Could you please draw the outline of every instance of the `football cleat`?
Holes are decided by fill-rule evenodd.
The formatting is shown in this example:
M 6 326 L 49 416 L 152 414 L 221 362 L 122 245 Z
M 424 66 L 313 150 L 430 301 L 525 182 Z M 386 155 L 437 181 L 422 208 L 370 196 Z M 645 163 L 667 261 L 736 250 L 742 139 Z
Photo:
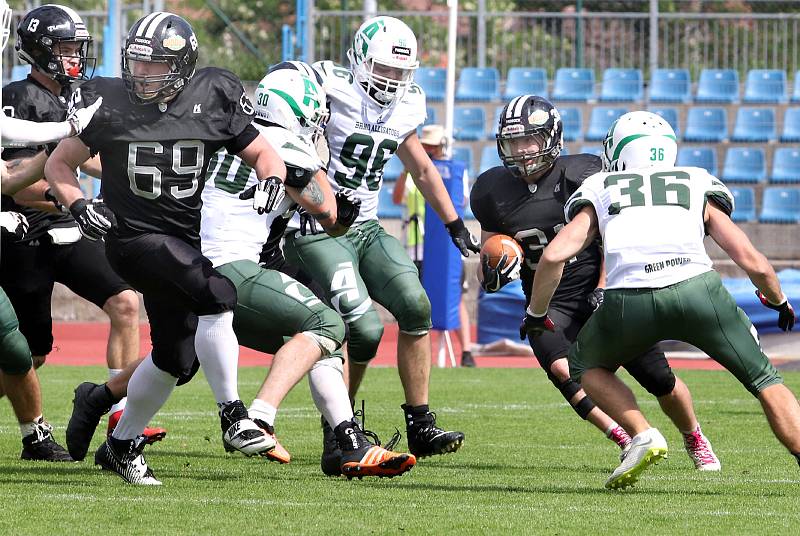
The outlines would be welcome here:
M 147 444 L 149 445 L 162 440 L 167 434 L 166 429 L 159 427 L 146 427 L 143 432 Z M 123 410 L 119 410 L 110 415 L 108 422 L 107 435 L 111 435 L 116 427 L 122 415 Z
M 461 367 L 473 368 L 477 366 L 474 358 L 470 352 L 462 352 L 461 363 Z
M 362 430 L 356 420 L 341 422 L 334 431 L 341 452 L 340 465 L 341 474 L 349 478 L 366 476 L 389 477 L 389 478 L 403 474 L 413 468 L 416 463 L 416 458 L 413 454 L 399 453 L 381 447 L 376 435 L 368 431 Z M 375 442 L 370 441 L 371 435 Z
M 155 478 L 144 457 L 143 450 L 146 445 L 146 439 L 143 435 L 131 440 L 119 440 L 109 436 L 95 454 L 95 465 L 100 465 L 102 469 L 115 472 L 128 483 L 136 485 L 161 485 L 160 481 Z
M 275 448 L 276 442 L 274 438 L 268 434 L 249 418 L 246 407 L 240 399 L 227 405 L 220 411 L 223 445 L 227 452 L 239 451 L 247 456 L 266 456 L 269 451 Z
M 21 460 L 28 460 L 47 461 L 56 462 L 72 462 L 74 460 L 65 449 L 54 440 L 52 434 L 53 427 L 42 418 L 35 426 L 34 432 L 22 438 L 23 448 L 21 454 Z
M 73 459 L 79 461 L 84 460 L 94 433 L 103 415 L 108 412 L 114 403 L 104 384 L 96 384 L 89 382 L 83 382 L 74 390 L 73 407 L 66 431 L 66 441 L 69 452 Z
M 668 450 L 666 441 L 657 429 L 651 428 L 635 436 L 632 440 L 629 452 L 622 463 L 616 468 L 605 483 L 605 487 L 609 489 L 623 489 L 636 483 L 644 470 L 667 457 Z
M 422 415 L 414 415 L 408 410 L 412 409 L 406 405 L 402 406 L 406 416 L 409 452 L 418 458 L 449 453 L 457 451 L 463 444 L 465 436 L 462 432 L 444 430 L 436 426 L 436 414 L 429 411 Z
M 692 460 L 697 470 L 704 471 L 721 471 L 721 463 L 714 453 L 710 443 L 701 430 L 699 424 L 694 431 L 688 434 L 683 434 L 684 444 L 687 453 Z
M 260 419 L 253 419 L 254 422 L 269 436 L 275 441 L 275 447 L 266 453 L 265 457 L 272 461 L 275 461 L 282 464 L 288 464 L 291 460 L 291 455 L 278 441 L 276 437 L 274 427 L 270 425 L 266 422 Z
M 336 435 L 331 427 L 327 422 L 324 417 L 321 417 L 323 434 L 323 452 L 321 458 L 321 469 L 324 474 L 328 476 L 341 476 L 341 463 L 342 453 Z

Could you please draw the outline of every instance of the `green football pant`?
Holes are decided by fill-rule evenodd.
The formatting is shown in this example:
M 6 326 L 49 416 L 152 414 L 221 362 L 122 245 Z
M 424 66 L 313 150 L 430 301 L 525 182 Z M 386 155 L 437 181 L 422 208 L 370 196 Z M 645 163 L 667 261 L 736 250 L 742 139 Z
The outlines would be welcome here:
M 590 318 L 580 332 L 569 354 L 570 374 L 577 381 L 588 368 L 603 368 L 614 371 L 661 340 L 680 340 L 697 347 L 726 368 L 755 396 L 768 386 L 784 382 L 781 376 L 762 351 L 755 328 L 724 287 L 717 272 L 710 271 L 684 281 L 659 289 L 612 289 L 606 291 L 604 303 Z
M 20 331 L 18 320 L 12 305 L 4 290 L 0 287 L 0 371 L 12 375 L 22 375 L 27 373 L 32 366 L 32 358 L 30 349 L 27 341 Z
M 297 232 L 286 235 L 284 250 L 288 261 L 299 266 L 323 287 L 329 300 L 349 326 L 348 350 L 350 359 L 358 363 L 366 363 L 375 356 L 383 331 L 383 326 L 371 300 L 381 303 L 397 319 L 400 331 L 412 335 L 425 335 L 431 329 L 431 312 L 429 300 L 420 282 L 417 269 L 398 240 L 387 234 L 375 219 L 351 228 L 344 236 L 335 238 L 324 234 L 302 236 Z
M 320 346 L 323 356 L 332 355 L 342 357 L 339 351 L 345 334 L 344 324 L 338 314 L 323 303 L 306 287 L 287 275 L 277 271 L 264 269 L 254 262 L 243 260 L 228 263 L 217 268 L 221 274 L 231 280 L 237 290 L 237 304 L 234 311 L 233 327 L 240 344 L 259 351 L 274 354 L 285 342 L 298 333 L 302 333 L 313 339 Z

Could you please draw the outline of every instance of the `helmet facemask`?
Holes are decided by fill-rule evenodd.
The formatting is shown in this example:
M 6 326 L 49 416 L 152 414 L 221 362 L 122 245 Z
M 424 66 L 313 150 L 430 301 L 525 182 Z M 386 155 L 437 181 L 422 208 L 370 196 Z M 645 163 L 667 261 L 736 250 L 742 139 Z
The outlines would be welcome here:
M 497 140 L 498 152 L 504 164 L 515 176 L 520 177 L 530 176 L 544 169 L 549 168 L 560 154 L 562 143 L 560 139 L 556 139 L 543 129 L 530 129 L 526 131 L 521 124 L 506 126 L 501 133 L 496 136 Z
M 151 56 L 147 59 L 126 53 L 122 57 L 122 76 L 125 87 L 132 101 L 137 104 L 146 104 L 156 102 L 166 102 L 184 88 L 185 81 L 172 56 Z M 166 66 L 167 72 L 160 74 L 146 74 L 136 75 L 133 71 L 136 63 L 161 64 Z
M 4 50 L 8 42 L 10 35 L 10 29 L 12 14 L 12 10 L 4 0 L 0 4 L 0 8 L 2 19 L 2 25 L 1 29 L 2 31 L 1 42 L 2 46 L 0 50 Z
M 379 104 L 383 106 L 390 106 L 395 102 L 401 99 L 412 82 L 416 66 L 410 68 L 405 66 L 401 67 L 384 63 L 374 58 L 370 57 L 359 64 L 354 64 L 353 71 L 356 79 L 368 94 Z

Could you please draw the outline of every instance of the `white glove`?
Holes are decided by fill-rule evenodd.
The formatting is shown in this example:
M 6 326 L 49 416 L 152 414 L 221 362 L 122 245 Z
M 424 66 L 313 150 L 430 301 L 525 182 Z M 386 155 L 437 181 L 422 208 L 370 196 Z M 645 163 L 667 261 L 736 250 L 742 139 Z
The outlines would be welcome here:
M 0 227 L 10 233 L 14 234 L 16 239 L 22 239 L 28 231 L 29 223 L 24 215 L 16 212 L 0 212 Z
M 93 104 L 85 108 L 77 109 L 70 113 L 67 119 L 73 129 L 73 135 L 78 135 L 88 126 L 96 112 L 102 104 L 103 98 L 99 97 Z
M 275 209 L 281 203 L 285 196 L 285 189 L 281 180 L 276 177 L 269 177 L 263 180 L 259 179 L 258 183 L 252 186 L 240 194 L 239 198 L 243 200 L 253 199 L 253 208 L 260 214 L 268 213 Z

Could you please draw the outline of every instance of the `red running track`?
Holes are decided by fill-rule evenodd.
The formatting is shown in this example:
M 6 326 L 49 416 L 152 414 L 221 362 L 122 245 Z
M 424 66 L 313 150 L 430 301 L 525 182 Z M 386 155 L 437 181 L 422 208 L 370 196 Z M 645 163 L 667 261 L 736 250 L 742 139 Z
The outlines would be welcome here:
M 105 365 L 106 343 L 109 331 L 109 323 L 76 323 L 62 322 L 54 324 L 54 348 L 47 360 L 48 365 Z M 374 366 L 396 366 L 397 324 L 387 324 L 376 358 L 372 362 Z M 533 357 L 505 356 L 476 356 L 477 367 L 522 368 L 539 368 L 538 362 Z M 709 359 L 670 359 L 670 364 L 676 368 L 713 370 L 723 370 L 720 365 Z M 247 348 L 241 347 L 240 366 L 265 366 L 270 364 L 271 356 Z M 141 348 L 140 355 L 146 355 L 151 349 L 148 324 L 140 324 Z M 460 348 L 454 339 L 456 357 L 460 356 Z

